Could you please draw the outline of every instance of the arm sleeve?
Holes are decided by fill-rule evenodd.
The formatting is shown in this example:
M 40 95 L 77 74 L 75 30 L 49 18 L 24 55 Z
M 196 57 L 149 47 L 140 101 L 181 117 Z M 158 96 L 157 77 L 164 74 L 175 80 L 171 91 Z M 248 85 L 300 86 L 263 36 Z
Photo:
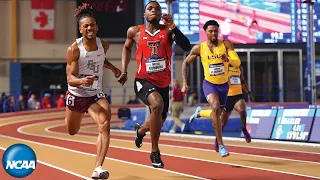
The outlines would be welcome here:
M 173 32 L 175 36 L 174 35 L 174 40 L 178 46 L 182 48 L 185 51 L 190 51 L 191 49 L 191 45 L 189 39 L 176 27 L 171 31 Z
M 232 66 L 236 67 L 240 66 L 241 62 L 239 57 L 237 53 L 233 50 L 229 50 L 228 52 L 229 58 L 229 62 Z

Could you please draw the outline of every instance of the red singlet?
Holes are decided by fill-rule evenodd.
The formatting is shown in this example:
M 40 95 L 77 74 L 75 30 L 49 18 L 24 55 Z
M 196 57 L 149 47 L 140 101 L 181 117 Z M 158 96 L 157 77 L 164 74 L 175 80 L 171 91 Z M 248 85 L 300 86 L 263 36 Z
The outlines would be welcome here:
M 159 30 L 158 30 L 153 34 L 146 30 L 146 25 L 140 25 L 140 37 L 136 53 L 136 64 L 137 62 L 136 78 L 148 80 L 151 83 L 160 88 L 163 88 L 169 86 L 171 79 L 171 66 L 172 46 L 168 38 L 167 32 L 164 25 L 161 25 Z

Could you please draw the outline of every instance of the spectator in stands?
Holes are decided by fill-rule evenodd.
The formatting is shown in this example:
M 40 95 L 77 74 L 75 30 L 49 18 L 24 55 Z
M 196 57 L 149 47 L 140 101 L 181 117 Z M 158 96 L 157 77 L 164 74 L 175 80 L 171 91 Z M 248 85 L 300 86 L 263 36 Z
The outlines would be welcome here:
M 4 112 L 3 111 L 3 104 L 5 97 L 5 93 L 2 93 L 0 101 L 0 113 Z
M 197 102 L 196 97 L 196 92 L 195 91 L 191 93 L 188 98 L 188 104 L 190 107 L 195 106 Z
M 24 95 L 20 95 L 19 97 L 18 104 L 18 111 L 22 111 L 26 110 L 25 102 L 23 96 Z
M 35 108 L 35 109 L 39 110 L 37 109 L 41 109 L 41 106 L 40 101 L 36 101 Z
M 42 107 L 43 109 L 50 108 L 52 107 L 51 102 L 51 95 L 49 93 L 45 93 L 44 98 L 42 100 Z
M 130 96 L 130 98 L 128 102 L 126 103 L 129 104 L 140 104 L 140 103 L 136 96 L 135 95 L 131 95 L 133 96 Z
M 61 94 L 60 97 L 57 102 L 57 108 L 65 107 L 65 101 L 64 96 L 65 95 Z
M 31 110 L 35 110 L 36 108 L 36 103 L 35 94 L 31 94 L 30 98 L 28 100 L 28 109 Z
M 172 114 L 174 122 L 174 126 L 172 128 L 169 132 L 171 133 L 175 133 L 178 126 L 181 128 L 181 132 L 183 132 L 185 128 L 185 123 L 182 123 L 180 119 L 180 116 L 183 111 L 184 101 L 184 96 L 182 92 L 181 91 L 180 84 L 178 80 L 175 80 L 174 83 L 174 87 L 172 93 L 172 97 L 170 101 L 170 105 L 172 109 Z
M 3 102 L 3 107 L 6 113 L 7 112 L 12 112 L 16 111 L 14 109 L 14 100 L 13 96 L 6 96 L 5 100 Z

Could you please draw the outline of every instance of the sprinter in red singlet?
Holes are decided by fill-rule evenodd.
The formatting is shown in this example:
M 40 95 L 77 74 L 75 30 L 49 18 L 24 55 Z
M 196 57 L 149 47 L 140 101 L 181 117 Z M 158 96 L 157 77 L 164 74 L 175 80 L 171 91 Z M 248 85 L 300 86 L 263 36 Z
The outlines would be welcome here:
M 131 51 L 135 42 L 137 47 L 136 58 L 137 68 L 134 83 L 135 92 L 138 98 L 148 105 L 151 112 L 150 118 L 142 125 L 136 123 L 135 127 L 137 134 L 135 141 L 136 147 L 141 148 L 143 138 L 146 132 L 150 131 L 152 146 L 152 151 L 150 157 L 153 167 L 158 168 L 163 168 L 164 165 L 161 159 L 158 143 L 162 126 L 167 116 L 169 104 L 169 87 L 171 80 L 171 67 L 172 45 L 173 41 L 185 51 L 189 51 L 191 47 L 190 43 L 186 36 L 176 27 L 171 16 L 166 14 L 161 14 L 161 7 L 157 1 L 150 1 L 146 6 L 144 16 L 146 20 L 146 24 L 130 27 L 127 32 L 127 37 L 122 54 L 122 74 L 118 82 L 123 85 L 127 80 L 127 70 L 131 55 Z M 161 25 L 159 22 L 161 17 L 165 25 Z

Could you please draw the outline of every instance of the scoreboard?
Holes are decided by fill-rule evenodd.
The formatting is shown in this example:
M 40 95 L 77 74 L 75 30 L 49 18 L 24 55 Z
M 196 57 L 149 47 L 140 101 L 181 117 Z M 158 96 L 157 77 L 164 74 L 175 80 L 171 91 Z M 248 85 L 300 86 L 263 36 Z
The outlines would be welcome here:
M 278 114 L 274 125 L 271 139 L 280 140 L 306 141 L 308 141 L 312 124 L 316 109 L 317 108 L 284 108 L 278 110 Z
M 290 14 L 290 18 L 291 32 L 285 32 L 281 31 L 279 32 L 263 32 L 257 33 L 257 43 L 303 43 L 307 42 L 308 20 L 309 13 L 308 12 L 308 5 L 298 0 L 290 0 L 290 4 L 286 3 L 282 3 L 281 5 L 284 12 Z M 317 0 L 314 6 L 314 13 L 313 17 L 314 23 L 314 42 L 320 42 L 320 0 Z M 286 7 L 290 7 L 289 9 Z

